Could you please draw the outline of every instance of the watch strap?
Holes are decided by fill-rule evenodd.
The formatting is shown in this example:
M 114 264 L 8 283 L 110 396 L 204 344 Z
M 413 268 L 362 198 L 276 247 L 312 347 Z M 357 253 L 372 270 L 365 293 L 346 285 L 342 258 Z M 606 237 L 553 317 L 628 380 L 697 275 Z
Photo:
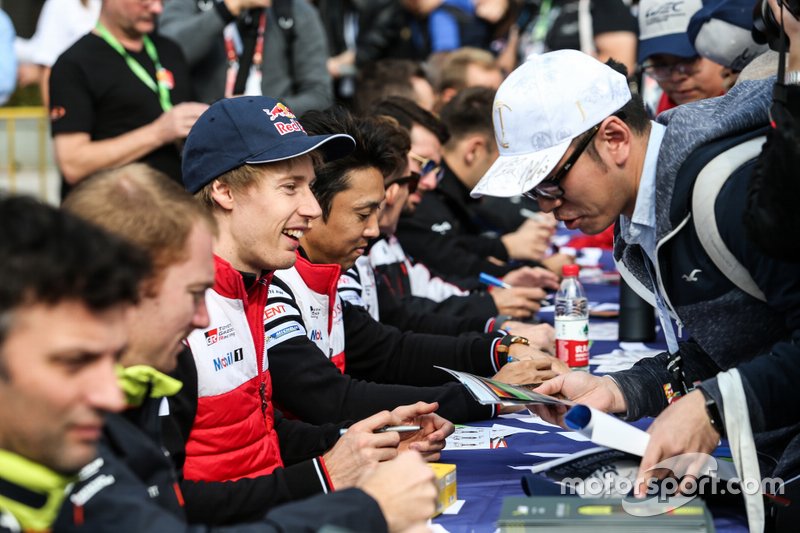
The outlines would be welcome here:
M 519 344 L 528 345 L 530 344 L 528 339 L 524 337 L 516 335 L 505 335 L 501 339 L 497 345 L 497 352 L 500 354 L 507 354 L 510 350 L 510 346 L 513 344 Z
M 719 407 L 713 397 L 712 397 L 702 389 L 700 389 L 705 399 L 705 406 L 706 412 L 712 427 L 719 433 L 720 437 L 725 437 L 725 430 L 721 413 Z

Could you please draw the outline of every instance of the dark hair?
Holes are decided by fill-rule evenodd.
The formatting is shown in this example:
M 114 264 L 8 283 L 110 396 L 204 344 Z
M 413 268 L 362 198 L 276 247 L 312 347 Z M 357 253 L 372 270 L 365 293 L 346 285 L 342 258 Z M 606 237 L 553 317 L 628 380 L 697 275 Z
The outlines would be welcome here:
M 357 118 L 342 108 L 325 111 L 310 111 L 301 117 L 301 121 L 308 134 L 315 135 L 338 133 L 347 133 L 355 139 L 355 148 L 348 156 L 328 162 L 320 162 L 314 166 L 316 178 L 311 188 L 321 208 L 323 220 L 327 220 L 330 214 L 333 198 L 339 193 L 349 188 L 350 171 L 374 167 L 382 174 L 384 181 L 399 167 L 405 163 L 410 144 L 407 136 L 398 135 L 399 126 L 385 120 L 373 118 Z
M 390 96 L 398 96 L 414 100 L 415 96 L 415 90 L 412 82 L 412 78 L 428 79 L 425 71 L 420 64 L 412 60 L 388 58 L 368 63 L 361 67 L 357 76 L 356 85 L 355 101 L 361 114 L 365 114 L 376 102 L 383 100 Z
M 642 97 L 637 93 L 632 93 L 631 99 L 621 108 L 609 116 L 619 117 L 636 135 L 642 135 L 648 131 L 650 127 L 650 119 L 645 108 Z M 623 64 L 612 59 L 608 59 L 605 64 L 611 68 L 627 77 L 627 69 Z M 592 159 L 599 163 L 603 163 L 595 146 L 594 141 L 587 146 L 587 151 Z M 586 136 L 591 135 L 592 129 L 576 137 L 573 144 L 579 144 L 584 140 Z
M 492 109 L 495 93 L 493 89 L 482 87 L 471 87 L 460 91 L 442 108 L 440 118 L 443 124 L 451 134 L 450 141 L 458 140 L 467 135 L 478 133 L 482 134 L 493 141 Z
M 649 130 L 650 126 L 650 119 L 647 113 L 641 96 L 637 93 L 632 93 L 632 99 L 619 110 L 613 114 L 621 119 L 636 133 L 641 135 Z M 605 64 L 614 70 L 624 75 L 627 80 L 628 74 L 627 69 L 625 65 L 612 59 L 608 59 Z
M 447 129 L 438 118 L 409 99 L 400 97 L 389 97 L 375 104 L 369 112 L 369 116 L 388 116 L 394 119 L 409 132 L 415 123 L 428 130 L 435 135 L 441 144 L 445 144 L 448 140 L 450 136 Z
M 73 215 L 24 196 L 0 197 L 0 316 L 0 346 L 4 342 L 12 322 L 14 309 L 36 303 L 55 304 L 65 301 L 80 301 L 93 311 L 103 311 L 123 303 L 138 302 L 140 281 L 150 273 L 150 262 L 141 250 Z

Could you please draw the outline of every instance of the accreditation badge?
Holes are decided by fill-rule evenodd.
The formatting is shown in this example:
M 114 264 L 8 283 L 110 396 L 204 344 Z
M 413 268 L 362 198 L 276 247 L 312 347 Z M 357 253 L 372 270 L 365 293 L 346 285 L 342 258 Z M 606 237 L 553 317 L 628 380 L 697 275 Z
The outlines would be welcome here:
M 156 76 L 157 80 L 160 85 L 166 85 L 170 90 L 174 89 L 174 77 L 173 73 L 169 70 L 162 67 L 156 71 Z

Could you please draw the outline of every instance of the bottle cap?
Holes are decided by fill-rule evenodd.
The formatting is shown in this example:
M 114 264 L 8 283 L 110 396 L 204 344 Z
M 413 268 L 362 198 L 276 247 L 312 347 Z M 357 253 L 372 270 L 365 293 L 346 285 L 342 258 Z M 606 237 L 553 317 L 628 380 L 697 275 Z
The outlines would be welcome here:
M 575 277 L 579 275 L 580 266 L 576 264 L 568 264 L 562 266 L 562 275 L 565 277 Z

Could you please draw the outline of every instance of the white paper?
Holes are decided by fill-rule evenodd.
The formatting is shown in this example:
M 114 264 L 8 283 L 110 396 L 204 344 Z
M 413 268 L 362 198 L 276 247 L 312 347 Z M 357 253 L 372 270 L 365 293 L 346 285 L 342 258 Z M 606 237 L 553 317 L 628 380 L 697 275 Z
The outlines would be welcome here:
M 558 432 L 557 434 L 564 437 L 574 441 L 581 442 L 585 442 L 590 440 L 590 438 L 580 433 L 576 432 Z
M 546 430 L 538 430 L 508 426 L 500 424 L 494 424 L 491 429 L 491 438 L 494 439 L 504 438 L 511 435 L 522 433 L 545 434 L 551 432 Z
M 565 457 L 571 454 L 566 453 L 554 452 L 526 452 L 525 455 L 529 455 L 534 456 L 545 458 L 558 458 Z
M 611 352 L 591 356 L 590 361 L 592 365 L 599 365 L 595 370 L 596 373 L 607 373 L 626 370 L 632 367 L 635 363 L 644 358 L 654 356 L 664 350 L 654 349 L 647 346 L 642 343 L 622 342 L 619 349 L 615 349 Z
M 569 425 L 576 424 L 575 430 L 596 444 L 612 448 L 640 456 L 644 454 L 650 437 L 648 433 L 613 416 L 588 406 L 579 405 L 572 408 L 565 416 L 565 420 Z M 583 418 L 587 418 L 585 424 L 581 424 Z
M 589 339 L 595 341 L 617 341 L 619 334 L 619 327 L 617 321 L 604 321 L 590 320 L 589 327 Z
M 614 302 L 606 303 L 590 302 L 589 307 L 590 311 L 595 311 L 599 312 L 604 311 L 616 311 L 618 312 L 620 308 L 618 303 L 612 303 Z
M 461 500 L 459 499 L 448 507 L 441 513 L 444 515 L 457 515 L 463 506 L 466 500 Z
M 546 421 L 537 415 L 531 412 L 530 416 L 521 416 L 517 419 L 521 422 L 540 425 L 550 427 L 556 428 L 560 430 L 563 429 L 561 426 Z
M 447 437 L 445 449 L 449 451 L 457 450 L 476 449 L 491 449 L 491 440 L 492 428 L 483 427 L 456 426 L 454 433 Z
M 537 473 L 545 471 L 551 468 L 584 456 L 591 455 L 598 452 L 609 449 L 604 447 L 593 447 L 570 454 L 564 454 L 560 457 L 557 457 L 550 460 L 533 465 L 521 467 L 510 467 L 516 470 L 527 470 L 533 473 Z

